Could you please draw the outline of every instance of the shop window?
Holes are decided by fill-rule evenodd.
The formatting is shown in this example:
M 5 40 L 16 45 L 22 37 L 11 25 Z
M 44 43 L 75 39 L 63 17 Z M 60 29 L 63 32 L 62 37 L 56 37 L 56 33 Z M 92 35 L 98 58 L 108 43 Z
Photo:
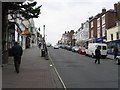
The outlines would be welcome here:
M 120 56 L 120 42 L 117 43 L 118 49 L 118 53 Z
M 108 45 L 108 53 L 113 53 L 114 45 L 115 47 L 116 43 L 108 43 L 107 47 Z

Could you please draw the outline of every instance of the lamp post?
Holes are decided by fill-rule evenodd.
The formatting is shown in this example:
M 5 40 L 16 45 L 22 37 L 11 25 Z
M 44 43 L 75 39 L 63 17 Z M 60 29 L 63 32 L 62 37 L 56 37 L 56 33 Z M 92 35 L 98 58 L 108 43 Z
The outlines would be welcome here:
M 45 43 L 45 25 L 43 25 L 43 31 L 44 41 Z

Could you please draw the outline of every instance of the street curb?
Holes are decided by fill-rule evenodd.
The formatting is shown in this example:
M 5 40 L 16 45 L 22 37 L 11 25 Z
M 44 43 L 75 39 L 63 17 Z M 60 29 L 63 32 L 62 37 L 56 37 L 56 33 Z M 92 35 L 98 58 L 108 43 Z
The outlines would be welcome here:
M 57 76 L 59 79 L 64 89 L 65 90 L 67 90 L 67 88 L 63 81 L 56 68 L 50 55 L 49 50 L 48 52 L 48 57 L 52 64 L 57 75 Z

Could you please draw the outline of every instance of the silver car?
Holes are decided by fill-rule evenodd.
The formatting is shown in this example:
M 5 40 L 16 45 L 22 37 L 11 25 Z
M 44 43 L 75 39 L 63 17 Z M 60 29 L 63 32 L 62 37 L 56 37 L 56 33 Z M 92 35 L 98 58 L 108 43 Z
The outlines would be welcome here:
M 116 58 L 116 62 L 119 66 L 120 64 L 120 56 L 117 56 Z
M 59 49 L 59 47 L 60 46 L 56 45 L 55 44 L 54 49 Z

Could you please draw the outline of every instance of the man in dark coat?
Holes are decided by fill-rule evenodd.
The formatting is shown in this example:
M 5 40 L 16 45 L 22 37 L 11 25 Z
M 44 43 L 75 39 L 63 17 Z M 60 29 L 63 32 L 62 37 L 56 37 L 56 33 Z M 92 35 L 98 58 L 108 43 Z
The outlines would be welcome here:
M 115 60 L 118 54 L 118 48 L 116 47 L 114 47 L 114 58 Z
M 12 48 L 13 55 L 14 59 L 14 63 L 16 72 L 19 73 L 19 70 L 21 62 L 21 57 L 23 53 L 22 47 L 17 43 L 19 42 L 15 42 L 15 44 Z
M 42 44 L 40 43 L 39 43 L 39 47 L 40 49 Z
M 95 65 L 98 60 L 98 64 L 100 64 L 100 60 L 101 54 L 99 47 L 97 47 L 97 49 L 95 51 L 95 58 L 96 56 Z

